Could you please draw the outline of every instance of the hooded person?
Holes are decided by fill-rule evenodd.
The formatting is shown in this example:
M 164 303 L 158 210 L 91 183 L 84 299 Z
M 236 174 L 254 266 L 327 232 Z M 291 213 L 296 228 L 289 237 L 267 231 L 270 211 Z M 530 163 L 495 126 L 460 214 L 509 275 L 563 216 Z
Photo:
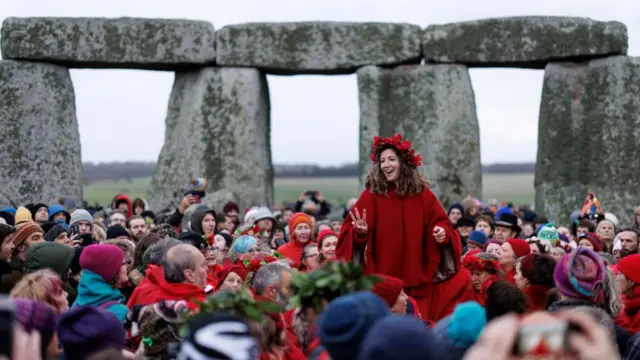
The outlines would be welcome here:
M 133 210 L 132 201 L 130 197 L 124 194 L 118 194 L 113 200 L 111 204 L 111 208 L 114 209 L 120 209 L 120 210 L 125 212 L 127 218 L 131 217 L 133 213 Z
M 311 217 L 304 213 L 295 213 L 290 218 L 288 224 L 290 235 L 290 241 L 287 243 L 279 247 L 277 251 L 292 262 L 294 267 L 298 266 L 305 246 L 312 242 L 312 233 L 313 223 Z
M 202 206 L 197 209 L 193 213 L 190 218 L 190 230 L 202 236 L 207 235 L 211 235 L 215 234 L 216 224 L 215 218 L 217 213 L 213 210 L 205 206 Z
M 122 294 L 119 289 L 127 279 L 126 276 L 126 266 L 123 275 L 122 267 L 126 265 L 125 258 L 125 254 L 118 246 L 107 244 L 97 244 L 86 247 L 80 256 L 80 265 L 82 269 L 82 276 L 78 286 L 78 295 L 75 302 L 73 303 L 72 308 L 85 306 L 98 307 L 109 311 L 116 315 L 119 320 L 124 323 L 128 310 L 125 304 L 125 298 Z
M 67 212 L 63 206 L 58 204 L 53 204 L 55 205 L 52 205 L 48 208 L 49 212 L 49 221 L 55 222 L 58 220 L 64 220 L 65 223 L 69 224 L 71 220 L 71 216 L 69 212 Z
M 33 245 L 39 242 L 44 242 L 43 236 L 44 234 L 39 225 L 34 222 L 29 220 L 28 222 L 24 222 L 17 226 L 15 231 L 12 236 L 14 247 L 10 261 L 11 273 L 3 275 L 0 281 L 0 292 L 5 293 L 9 293 L 14 286 L 19 282 L 23 275 L 24 267 L 24 262 L 28 249 Z
M 44 269 L 49 269 L 53 271 L 59 276 L 63 283 L 63 288 L 67 293 L 67 298 L 70 305 L 76 300 L 77 290 L 69 283 L 69 274 L 75 254 L 74 248 L 54 242 L 42 242 L 44 243 L 33 244 L 28 250 L 24 264 L 24 271 L 25 275 L 31 273 Z

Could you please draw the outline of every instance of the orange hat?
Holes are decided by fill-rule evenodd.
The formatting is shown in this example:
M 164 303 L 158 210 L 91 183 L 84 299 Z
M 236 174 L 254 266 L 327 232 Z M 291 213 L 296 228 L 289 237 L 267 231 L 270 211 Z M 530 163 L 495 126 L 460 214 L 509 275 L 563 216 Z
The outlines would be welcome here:
M 29 222 L 24 222 L 18 225 L 12 239 L 14 243 L 15 247 L 19 247 L 29 236 L 35 233 L 42 233 L 44 236 L 44 232 L 40 226 L 36 223 L 32 221 L 27 221 Z
M 304 223 L 308 224 L 311 228 L 313 223 L 312 220 L 306 213 L 299 212 L 297 213 L 292 214 L 288 222 L 289 232 L 292 233 L 299 224 Z

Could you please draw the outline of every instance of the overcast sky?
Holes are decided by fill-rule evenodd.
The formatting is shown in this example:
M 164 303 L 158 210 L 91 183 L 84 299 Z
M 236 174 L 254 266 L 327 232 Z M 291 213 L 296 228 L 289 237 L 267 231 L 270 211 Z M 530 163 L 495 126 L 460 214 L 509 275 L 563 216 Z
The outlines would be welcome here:
M 0 16 L 59 16 L 180 18 L 211 21 L 217 28 L 231 24 L 262 21 L 306 21 L 310 20 L 408 22 L 422 26 L 491 17 L 522 15 L 550 15 L 591 17 L 598 20 L 619 20 L 627 25 L 630 39 L 629 54 L 637 55 L 640 48 L 640 1 L 628 0 L 429 0 L 267 0 L 133 0 L 1 0 Z M 124 70 L 72 70 L 82 145 L 82 161 L 156 160 L 162 146 L 167 102 L 173 81 L 173 73 Z M 272 149 L 274 163 L 300 163 L 337 164 L 358 161 L 358 108 L 356 75 L 346 76 L 304 76 L 286 77 L 268 76 L 272 107 Z M 478 69 L 471 71 L 481 132 L 482 163 L 534 161 L 537 149 L 537 122 L 543 70 Z

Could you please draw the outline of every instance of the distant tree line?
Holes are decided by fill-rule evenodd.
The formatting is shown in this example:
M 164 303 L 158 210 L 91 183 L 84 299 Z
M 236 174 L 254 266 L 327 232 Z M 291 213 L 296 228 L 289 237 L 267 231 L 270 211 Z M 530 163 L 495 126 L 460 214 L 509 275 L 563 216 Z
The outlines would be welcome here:
M 112 180 L 121 180 L 130 181 L 135 178 L 152 176 L 155 166 L 155 162 L 131 162 L 87 163 L 83 164 L 84 172 L 84 181 L 86 185 L 97 181 Z M 274 165 L 274 169 L 276 177 L 349 177 L 357 176 L 358 168 L 357 162 L 338 166 L 296 165 Z M 531 173 L 535 171 L 535 162 L 525 163 L 495 164 L 483 165 L 483 172 L 488 173 Z

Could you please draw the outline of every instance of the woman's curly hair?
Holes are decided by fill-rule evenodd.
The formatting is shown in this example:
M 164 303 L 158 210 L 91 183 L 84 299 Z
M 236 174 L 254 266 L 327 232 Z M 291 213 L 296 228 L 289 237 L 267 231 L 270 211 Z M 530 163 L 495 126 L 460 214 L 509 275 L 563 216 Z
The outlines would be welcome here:
M 374 164 L 369 168 L 368 173 L 365 179 L 365 188 L 371 192 L 380 195 L 387 195 L 388 183 L 380 166 L 380 154 L 387 149 L 393 149 L 400 162 L 400 173 L 396 185 L 396 193 L 400 196 L 409 196 L 422 193 L 424 189 L 429 187 L 429 183 L 419 171 L 417 168 L 410 167 L 406 158 L 394 147 L 390 145 L 381 148 L 376 152 Z

